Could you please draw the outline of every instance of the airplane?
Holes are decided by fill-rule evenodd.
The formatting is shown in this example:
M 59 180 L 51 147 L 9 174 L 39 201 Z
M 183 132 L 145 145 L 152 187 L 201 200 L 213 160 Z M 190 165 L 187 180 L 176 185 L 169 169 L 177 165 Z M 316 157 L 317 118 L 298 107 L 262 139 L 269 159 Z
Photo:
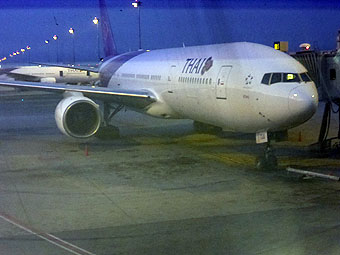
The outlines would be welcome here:
M 1 79 L 12 79 L 22 81 L 42 82 L 51 83 L 57 83 L 80 84 L 92 84 L 98 81 L 99 77 L 98 72 L 94 72 L 90 69 L 86 70 L 82 70 L 68 66 L 47 66 L 39 64 L 40 65 L 34 65 L 20 66 L 8 68 L 0 68 L 0 75 Z M 45 65 L 50 65 L 49 63 Z
M 110 127 L 109 123 L 112 117 L 124 107 L 156 117 L 167 119 L 191 119 L 199 123 L 204 123 L 219 127 L 223 130 L 256 134 L 256 142 L 267 144 L 264 154 L 256 163 L 258 168 L 271 168 L 277 166 L 277 160 L 271 148 L 268 132 L 280 132 L 299 125 L 311 118 L 316 111 L 318 104 L 318 95 L 314 82 L 310 79 L 304 66 L 290 56 L 267 46 L 254 43 L 242 42 L 153 50 L 149 51 L 141 50 L 119 54 L 116 49 L 104 0 L 99 0 L 100 5 L 102 33 L 105 40 L 104 50 L 107 57 L 99 68 L 100 86 L 75 86 L 63 84 L 56 84 L 25 82 L 1 81 L 0 85 L 49 91 L 63 93 L 63 98 L 56 107 L 55 118 L 59 130 L 66 135 L 77 138 L 88 138 Z M 104 110 L 98 106 L 97 100 L 104 102 Z

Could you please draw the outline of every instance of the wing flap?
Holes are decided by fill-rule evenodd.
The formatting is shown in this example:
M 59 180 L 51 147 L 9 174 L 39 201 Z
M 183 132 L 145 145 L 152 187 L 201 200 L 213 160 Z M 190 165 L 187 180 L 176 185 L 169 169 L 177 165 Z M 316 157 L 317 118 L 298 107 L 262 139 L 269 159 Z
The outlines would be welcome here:
M 152 103 L 157 101 L 156 96 L 151 92 L 147 90 L 113 90 L 109 88 L 84 86 L 61 84 L 62 83 L 54 84 L 46 83 L 30 82 L 8 81 L 0 81 L 0 86 L 5 86 L 25 89 L 46 91 L 58 93 L 71 92 L 79 92 L 90 98 L 95 99 L 101 100 L 107 102 L 117 103 L 122 104 L 126 106 L 139 109 L 143 109 Z

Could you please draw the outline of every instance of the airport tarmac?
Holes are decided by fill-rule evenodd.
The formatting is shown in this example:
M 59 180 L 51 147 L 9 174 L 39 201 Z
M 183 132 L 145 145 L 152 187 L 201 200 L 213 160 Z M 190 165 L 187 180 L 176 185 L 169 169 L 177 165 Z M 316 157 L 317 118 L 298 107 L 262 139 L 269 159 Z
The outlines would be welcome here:
M 121 111 L 114 119 L 113 124 L 120 127 L 121 137 L 107 142 L 94 138 L 79 141 L 62 135 L 57 128 L 54 119 L 54 110 L 60 97 L 48 94 L 5 92 L 0 97 L 0 255 L 109 254 L 292 254 L 340 254 L 340 183 L 321 179 L 303 179 L 287 173 L 284 169 L 289 166 L 326 172 L 339 176 L 340 160 L 337 154 L 322 156 L 309 152 L 306 145 L 316 142 L 323 109 L 309 122 L 291 131 L 287 142 L 273 144 L 280 160 L 279 170 L 265 171 L 256 170 L 254 160 L 262 151 L 264 146 L 255 144 L 255 135 L 228 133 L 221 135 L 195 133 L 190 120 L 160 120 L 129 111 Z M 330 136 L 338 132 L 334 120 Z

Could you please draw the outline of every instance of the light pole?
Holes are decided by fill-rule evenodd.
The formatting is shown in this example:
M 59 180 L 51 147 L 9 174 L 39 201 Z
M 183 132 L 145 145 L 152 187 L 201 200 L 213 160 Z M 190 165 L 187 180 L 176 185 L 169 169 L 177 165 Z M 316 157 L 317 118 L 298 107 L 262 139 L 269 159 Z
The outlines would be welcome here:
M 30 46 L 26 46 L 26 50 L 28 51 L 28 63 L 30 63 L 30 53 L 31 47 Z
M 58 38 L 58 36 L 56 35 L 53 36 L 54 41 L 56 41 L 57 47 L 57 63 L 59 63 L 59 48 L 58 43 L 59 45 L 58 41 L 59 43 Z
M 45 42 L 47 50 L 48 62 L 50 62 L 50 55 L 49 48 L 48 43 L 49 45 L 49 40 L 45 40 Z
M 97 47 L 98 61 L 100 60 L 100 47 L 99 32 L 99 20 L 96 16 L 93 20 L 93 22 L 96 26 L 97 32 Z
M 74 30 L 75 29 L 71 28 L 70 27 L 69 32 L 72 36 L 73 46 L 73 64 L 75 64 L 75 49 L 74 34 Z
M 138 26 L 139 42 L 139 49 L 142 49 L 141 38 L 141 24 L 140 11 L 140 7 L 142 4 L 143 3 L 139 0 L 135 0 L 132 4 L 132 5 L 134 8 L 138 8 Z
M 23 48 L 20 49 L 20 50 L 23 57 L 21 58 L 23 59 L 22 62 L 24 62 L 25 49 Z

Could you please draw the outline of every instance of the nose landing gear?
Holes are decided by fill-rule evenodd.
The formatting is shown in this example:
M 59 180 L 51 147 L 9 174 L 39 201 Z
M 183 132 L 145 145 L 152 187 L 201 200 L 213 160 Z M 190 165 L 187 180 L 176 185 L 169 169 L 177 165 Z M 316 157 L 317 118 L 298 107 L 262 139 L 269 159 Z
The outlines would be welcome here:
M 273 170 L 277 169 L 278 165 L 277 159 L 271 146 L 270 147 L 270 142 L 268 141 L 263 155 L 259 156 L 256 160 L 256 168 L 259 170 Z

